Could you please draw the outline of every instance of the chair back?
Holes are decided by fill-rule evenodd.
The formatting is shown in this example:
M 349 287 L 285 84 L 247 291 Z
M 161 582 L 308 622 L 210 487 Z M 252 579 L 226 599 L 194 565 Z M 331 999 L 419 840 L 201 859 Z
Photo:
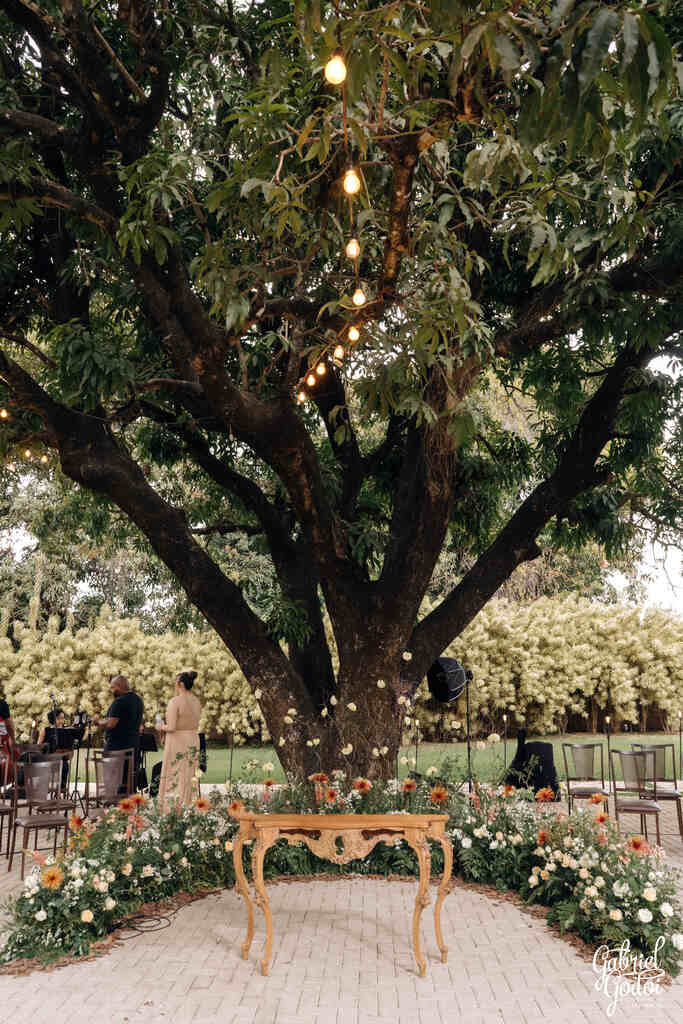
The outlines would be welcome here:
M 604 772 L 603 749 L 602 743 L 562 743 L 566 777 L 568 781 L 591 781 L 600 779 L 604 788 Z
M 131 795 L 135 790 L 135 748 L 126 748 L 121 750 L 105 751 L 101 754 L 103 758 L 112 759 L 120 759 L 122 762 L 122 778 L 120 785 L 125 786 L 127 795 Z
M 654 751 L 645 750 L 629 751 L 612 751 L 614 769 L 614 756 L 617 756 L 624 784 L 621 796 L 624 792 L 637 793 L 642 796 L 652 797 L 656 798 L 655 761 Z M 613 776 L 616 795 L 616 772 L 613 771 Z
M 92 758 L 92 762 L 94 769 L 95 794 L 94 798 L 97 803 L 117 803 L 120 795 L 119 790 L 122 785 L 125 759 L 121 757 L 107 757 L 95 754 Z
M 654 775 L 657 782 L 676 782 L 675 768 L 676 758 L 675 747 L 673 743 L 650 744 L 636 743 L 631 744 L 633 750 L 640 750 L 654 753 Z M 667 774 L 667 752 L 671 750 L 671 772 Z
M 0 806 L 10 802 L 10 797 L 8 793 L 9 787 L 13 779 L 13 774 L 9 758 L 5 756 L 0 756 Z
M 61 759 L 30 763 L 24 765 L 24 786 L 27 800 L 31 803 L 45 803 L 59 798 L 61 785 Z

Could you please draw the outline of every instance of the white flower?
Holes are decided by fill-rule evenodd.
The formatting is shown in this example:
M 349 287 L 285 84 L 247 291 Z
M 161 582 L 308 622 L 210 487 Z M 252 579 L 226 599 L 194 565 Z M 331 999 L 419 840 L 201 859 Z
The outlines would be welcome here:
M 671 941 L 675 949 L 680 951 L 683 950 L 683 933 L 674 933 L 671 937 Z
M 638 911 L 638 919 L 643 923 L 650 923 L 653 917 L 652 912 L 647 908 L 640 908 Z
M 610 919 L 614 921 L 620 921 L 624 918 L 621 910 L 617 908 L 610 910 L 609 915 Z
M 283 747 L 285 745 L 285 741 L 284 737 L 280 737 L 278 744 L 279 747 Z
M 499 734 L 495 733 L 491 733 L 487 738 L 488 743 L 491 744 L 499 743 L 501 738 Z
M 579 878 L 583 879 L 587 879 L 589 876 L 589 872 L 586 867 L 582 867 L 579 871 Z
M 73 880 L 71 884 L 73 888 L 77 890 L 81 888 L 84 884 L 83 879 L 79 878 L 77 878 Z
M 312 742 L 314 747 L 320 744 L 320 739 L 316 737 L 317 738 L 314 738 Z
M 336 706 L 338 702 L 336 696 L 332 695 L 330 698 L 330 704 L 334 706 Z
M 188 866 L 189 862 L 187 857 L 183 856 L 180 860 L 180 862 L 181 866 L 186 867 Z
M 311 740 L 307 740 L 306 743 L 307 746 L 311 748 L 313 747 L 313 743 Z
M 381 755 L 384 756 L 388 753 L 388 747 L 386 746 L 381 746 L 380 751 Z
M 656 899 L 656 889 L 652 887 L 646 887 L 643 891 L 643 898 L 648 902 L 654 902 Z
M 351 754 L 353 750 L 353 745 L 350 743 L 343 747 L 341 751 L 343 755 L 347 756 Z
M 287 712 L 288 715 L 292 716 L 296 716 L 297 712 L 298 711 L 294 708 L 289 708 Z
M 372 756 L 376 758 L 380 756 L 380 753 L 379 748 L 375 747 L 372 750 Z
M 354 702 L 350 702 L 347 704 L 347 708 L 353 712 L 357 711 L 357 707 Z
M 133 869 L 133 865 L 129 862 L 124 864 L 121 869 L 121 873 L 126 876 L 130 875 Z
M 404 651 L 402 655 L 402 659 L 406 662 L 410 662 L 411 661 L 413 656 L 411 652 L 407 651 Z
M 595 900 L 595 903 L 596 909 L 600 910 L 604 910 L 606 905 L 604 900 L 603 900 L 599 898 Z
M 321 717 L 327 717 L 328 715 L 328 711 L 327 707 L 326 707 L 322 709 L 321 713 Z
M 285 724 L 293 724 L 293 719 L 290 715 L 286 715 L 283 720 Z
M 466 849 L 467 849 L 471 848 L 472 844 L 472 839 L 468 836 L 463 836 L 462 841 L 462 847 Z
M 109 911 L 113 909 L 116 905 L 116 901 L 112 897 L 108 896 L 104 903 L 105 909 Z
M 257 688 L 254 692 L 254 697 L 257 701 L 260 700 L 261 696 L 262 696 L 262 692 L 260 688 Z
M 411 722 L 411 718 L 409 716 L 405 716 L 404 719 L 405 724 L 408 726 L 410 726 Z
M 274 764 L 270 762 L 267 762 L 262 765 L 262 769 L 264 774 L 268 774 L 274 771 Z
M 602 888 L 605 884 L 605 879 L 601 876 L 597 876 L 595 879 L 595 884 L 598 888 Z
M 495 835 L 496 840 L 501 841 L 504 839 L 504 835 L 503 835 L 502 831 L 497 831 Z
M 402 765 L 407 765 L 408 763 L 408 758 L 405 756 L 401 756 L 399 760 Z
M 397 699 L 397 703 L 400 705 L 407 704 L 408 702 L 406 697 L 402 695 L 400 695 Z
M 535 875 L 531 875 L 528 879 L 528 883 L 530 887 L 534 887 L 538 885 L 539 883 L 538 877 Z
M 141 874 L 142 874 L 142 877 L 152 877 L 154 874 L 154 867 L 148 864 L 143 866 Z
M 81 913 L 80 918 L 83 923 L 91 923 L 94 917 L 93 912 L 89 909 L 84 909 Z
M 427 769 L 426 774 L 428 776 L 432 776 L 436 774 L 437 774 L 437 770 L 436 766 L 432 765 Z
M 36 912 L 34 916 L 36 921 L 42 922 L 46 920 L 47 916 L 47 912 L 43 909 Z
M 382 689 L 385 688 L 386 684 L 384 680 L 385 679 L 378 679 L 376 684 L 378 688 Z
M 661 914 L 666 918 L 672 917 L 674 912 L 672 906 L 667 902 L 661 903 L 660 910 Z

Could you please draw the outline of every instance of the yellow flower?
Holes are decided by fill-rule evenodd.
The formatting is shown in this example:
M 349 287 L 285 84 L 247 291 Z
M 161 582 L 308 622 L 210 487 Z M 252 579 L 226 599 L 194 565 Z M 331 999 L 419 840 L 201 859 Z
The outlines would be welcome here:
M 121 872 L 123 875 L 128 876 L 132 873 L 133 867 L 131 863 L 127 861 L 121 868 Z
M 55 891 L 60 888 L 64 880 L 64 874 L 58 866 L 53 865 L 44 869 L 41 875 L 41 881 L 42 887 Z
M 80 918 L 83 923 L 91 923 L 94 916 L 92 910 L 85 908 L 81 913 Z

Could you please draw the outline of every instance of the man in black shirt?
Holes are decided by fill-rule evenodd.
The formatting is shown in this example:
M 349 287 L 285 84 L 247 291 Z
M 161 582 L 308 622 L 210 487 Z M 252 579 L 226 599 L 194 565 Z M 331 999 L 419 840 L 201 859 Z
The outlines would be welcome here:
M 134 762 L 137 766 L 140 728 L 142 722 L 144 706 L 140 697 L 130 689 L 129 681 L 123 675 L 115 675 L 110 681 L 110 688 L 114 699 L 107 712 L 107 717 L 96 722 L 106 730 L 104 753 L 131 748 L 135 750 Z M 123 781 L 127 779 L 127 765 Z

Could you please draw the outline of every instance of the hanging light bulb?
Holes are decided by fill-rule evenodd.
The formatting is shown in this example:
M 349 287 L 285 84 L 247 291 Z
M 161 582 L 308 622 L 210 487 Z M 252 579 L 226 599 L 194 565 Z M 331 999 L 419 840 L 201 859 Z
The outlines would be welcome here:
M 350 168 L 344 173 L 343 184 L 343 189 L 347 195 L 353 195 L 357 194 L 361 186 L 361 181 L 358 173 L 354 168 Z
M 355 306 L 360 307 L 364 305 L 366 301 L 366 297 L 364 292 L 362 288 L 358 287 L 353 293 L 352 300 Z
M 339 85 L 345 81 L 347 74 L 347 69 L 342 55 L 336 52 L 326 64 L 324 68 L 324 77 L 329 84 L 335 85 Z
M 297 394 L 297 400 L 300 404 L 306 401 L 306 394 L 303 390 L 299 390 Z
M 333 353 L 333 359 L 340 361 L 343 359 L 345 352 L 343 345 L 339 344 L 335 347 Z
M 348 331 L 348 339 L 352 342 L 358 341 L 360 334 L 359 329 L 355 326 L 351 326 Z
M 40 460 L 42 464 L 47 464 L 48 462 L 48 456 L 44 454 L 43 453 Z
M 1 410 L 0 408 L 0 418 L 5 419 L 7 419 L 9 416 L 8 410 L 6 408 L 2 408 Z
M 24 454 L 26 458 L 30 458 L 32 453 L 30 449 L 26 449 L 24 453 Z
M 307 376 L 306 380 L 306 384 L 310 387 L 314 387 L 316 383 L 316 379 L 315 374 L 311 373 Z
M 318 376 L 322 377 L 327 371 L 327 366 L 323 363 L 319 363 L 316 367 L 315 371 Z
M 345 251 L 348 258 L 353 260 L 357 259 L 360 254 L 360 246 L 359 241 L 355 238 L 351 238 L 347 244 Z

